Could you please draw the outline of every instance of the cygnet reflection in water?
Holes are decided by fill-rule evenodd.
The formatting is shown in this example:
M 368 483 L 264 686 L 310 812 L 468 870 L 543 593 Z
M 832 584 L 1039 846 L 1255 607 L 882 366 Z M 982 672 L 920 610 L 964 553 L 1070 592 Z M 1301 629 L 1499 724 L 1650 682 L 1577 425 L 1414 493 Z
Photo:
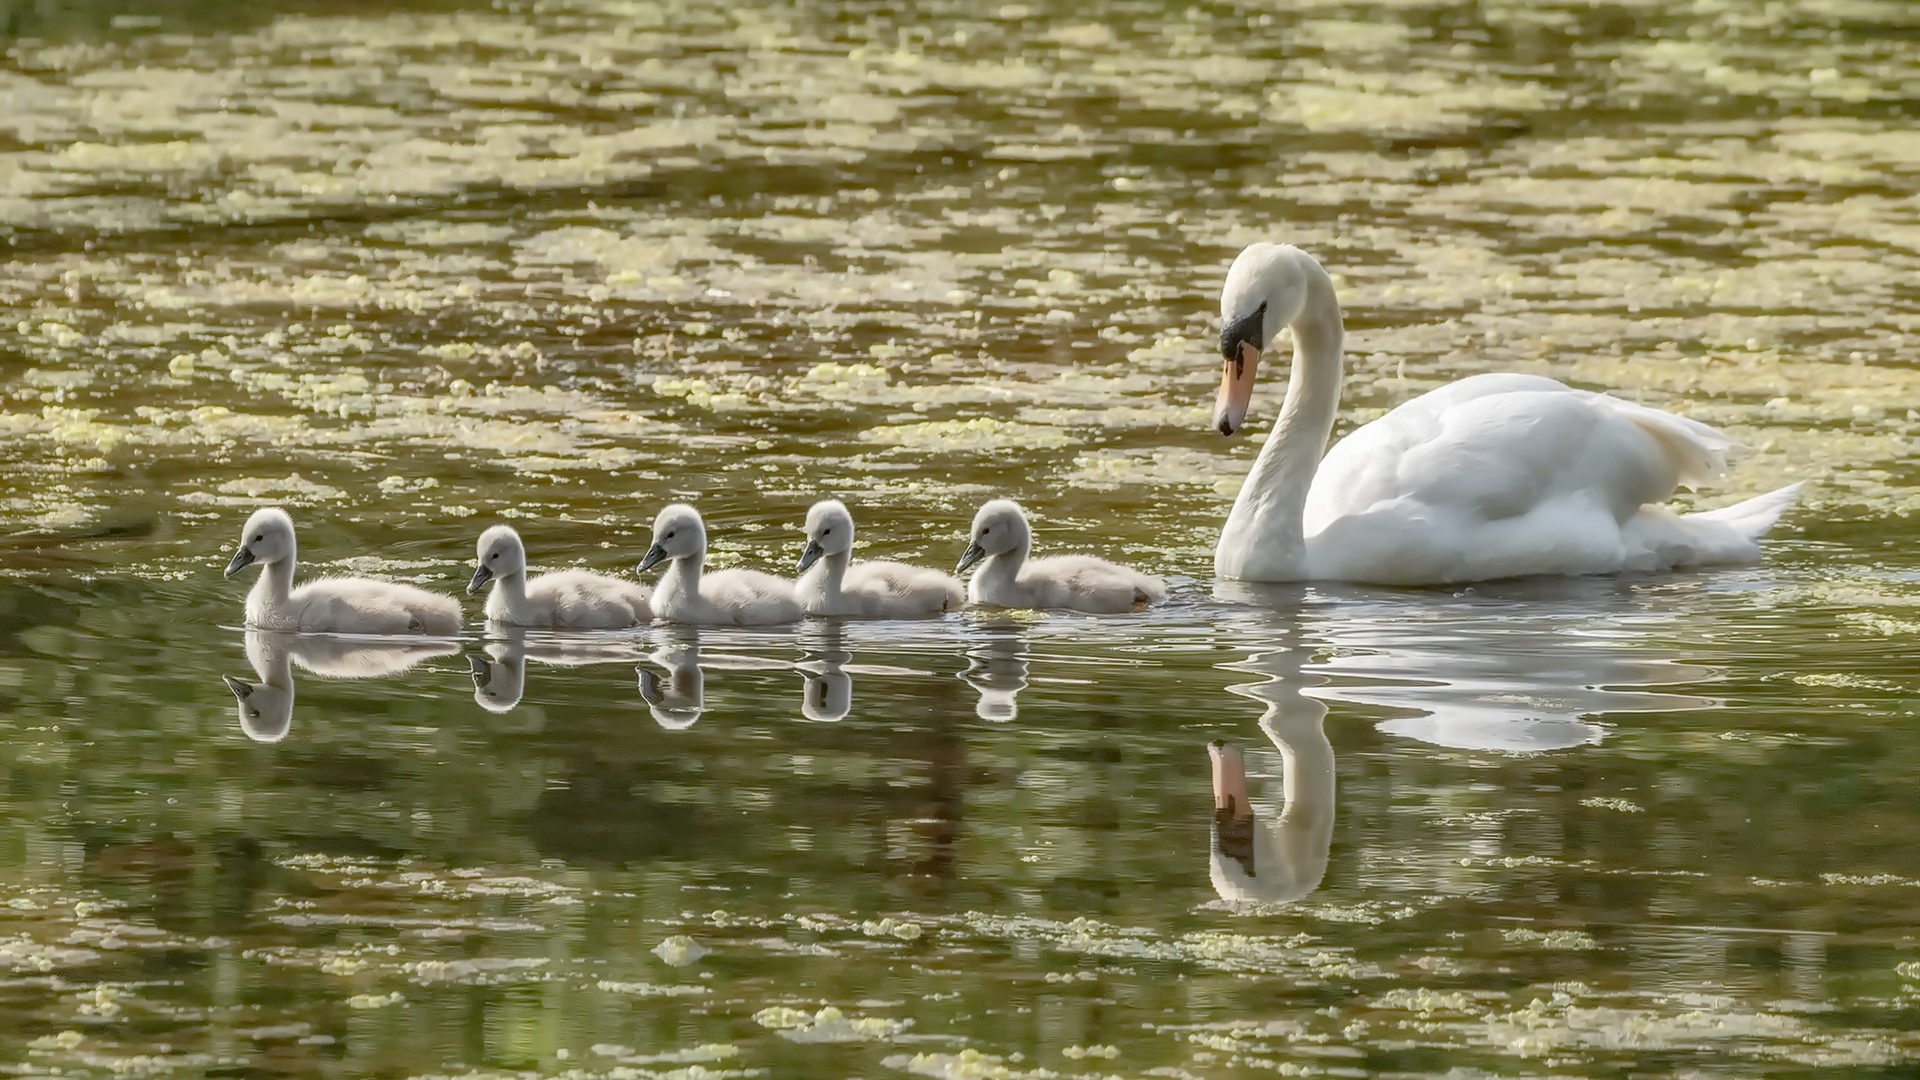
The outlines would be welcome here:
M 556 668 L 575 668 L 601 664 L 628 664 L 635 660 L 638 648 L 630 638 L 605 639 L 532 635 L 516 628 L 496 624 L 490 629 L 498 636 L 484 645 L 482 653 L 466 655 L 474 685 L 474 700 L 483 708 L 495 714 L 507 713 L 520 704 L 525 693 L 528 661 Z
M 980 719 L 998 723 L 1011 722 L 1018 717 L 1018 694 L 1029 685 L 1029 645 L 1026 627 L 1021 623 L 1009 621 L 983 625 L 986 635 L 983 641 L 966 649 L 967 669 L 958 676 L 977 691 L 976 714 Z
M 662 671 L 643 665 L 637 668 L 638 690 L 654 721 L 666 730 L 683 730 L 692 726 L 705 711 L 706 669 L 759 670 L 790 670 L 796 666 L 791 662 L 737 654 L 702 655 L 699 631 L 690 625 L 665 628 L 660 635 L 660 646 L 648 659 Z
M 1226 582 L 1215 585 L 1218 599 L 1256 605 L 1225 616 L 1226 629 L 1248 635 L 1270 629 L 1276 620 L 1312 639 L 1326 659 L 1310 667 L 1316 674 L 1337 677 L 1312 691 L 1317 697 L 1400 714 L 1378 722 L 1381 732 L 1450 749 L 1507 753 L 1540 753 L 1600 742 L 1609 728 L 1592 717 L 1714 707 L 1719 700 L 1662 688 L 1706 680 L 1710 670 L 1672 661 L 1659 644 L 1658 624 L 1674 624 L 1677 637 L 1686 615 L 1642 596 L 1632 582 L 1602 577 L 1499 583 L 1453 593 L 1383 594 L 1339 586 L 1264 586 Z
M 801 714 L 807 720 L 818 722 L 839 722 L 851 711 L 852 679 L 846 668 L 853 658 L 845 646 L 843 629 L 837 622 L 813 623 L 812 633 L 803 635 L 802 643 L 810 657 L 795 665 L 803 678 Z
M 349 680 L 376 678 L 400 674 L 431 658 L 456 655 L 460 650 L 456 643 L 430 640 L 385 640 L 253 630 L 245 633 L 245 649 L 258 681 L 251 683 L 227 674 L 221 677 L 236 700 L 240 727 L 250 740 L 266 743 L 279 742 L 288 735 L 295 698 L 294 665 L 323 678 Z
M 1335 812 L 1334 754 L 1323 729 L 1327 707 L 1302 693 L 1300 670 L 1308 655 L 1300 648 L 1251 655 L 1248 660 L 1224 666 L 1267 675 L 1266 681 L 1230 687 L 1231 692 L 1267 703 L 1258 727 L 1282 754 L 1281 799 L 1269 794 L 1264 808 L 1255 805 L 1248 791 L 1244 753 L 1239 746 L 1220 739 L 1209 744 L 1214 804 L 1210 850 L 1210 876 L 1214 889 L 1224 901 L 1281 904 L 1295 902 L 1318 888 L 1328 865 Z

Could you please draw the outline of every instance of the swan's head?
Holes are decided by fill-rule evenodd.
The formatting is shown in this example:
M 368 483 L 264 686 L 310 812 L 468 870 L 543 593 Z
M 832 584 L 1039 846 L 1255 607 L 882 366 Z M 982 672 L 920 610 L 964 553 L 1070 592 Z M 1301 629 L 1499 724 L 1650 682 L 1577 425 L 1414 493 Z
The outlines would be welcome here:
M 846 507 L 838 500 L 824 500 L 816 503 L 810 510 L 805 523 L 806 544 L 796 570 L 803 573 L 821 557 L 849 553 L 853 545 L 854 527 L 852 517 Z
M 518 649 L 496 650 L 490 647 L 485 657 L 467 654 L 474 689 L 474 700 L 483 708 L 492 713 L 505 713 L 516 707 L 523 696 L 525 680 L 525 655 Z
M 294 698 L 291 688 L 279 688 L 264 683 L 250 684 L 236 677 L 223 675 L 222 679 L 237 701 L 239 723 L 245 736 L 257 742 L 275 743 L 284 739 L 289 730 Z
M 702 518 L 693 507 L 683 504 L 673 504 L 660 511 L 653 524 L 652 543 L 638 569 L 643 573 L 665 560 L 688 558 L 704 555 L 706 548 L 706 535 Z
M 252 514 L 246 523 L 239 546 L 225 570 L 225 576 L 230 577 L 253 563 L 269 564 L 293 557 L 295 550 L 294 528 L 290 517 L 281 509 L 267 507 Z
M 1309 281 L 1300 250 L 1290 245 L 1258 243 L 1245 248 L 1231 265 L 1221 296 L 1222 332 L 1220 342 L 1223 375 L 1214 413 L 1214 428 L 1229 436 L 1243 425 L 1256 377 L 1259 360 L 1281 328 L 1295 322 L 1304 306 Z
M 1017 502 L 1007 499 L 997 499 L 984 504 L 977 513 L 972 524 L 969 543 L 955 569 L 956 574 L 963 573 L 983 559 L 1025 548 L 1030 542 L 1030 529 L 1023 510 Z
M 524 573 L 526 569 L 526 556 L 522 540 L 511 526 L 497 525 L 484 530 L 477 544 L 477 566 L 467 589 L 469 595 L 478 592 L 493 580 Z

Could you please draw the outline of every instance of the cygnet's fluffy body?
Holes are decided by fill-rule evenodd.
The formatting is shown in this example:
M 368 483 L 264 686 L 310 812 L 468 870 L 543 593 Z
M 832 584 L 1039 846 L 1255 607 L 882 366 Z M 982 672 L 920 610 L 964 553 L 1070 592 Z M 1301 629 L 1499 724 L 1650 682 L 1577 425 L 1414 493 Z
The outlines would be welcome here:
M 848 509 L 836 499 L 815 503 L 806 520 L 806 545 L 799 564 L 801 575 L 795 585 L 795 596 L 808 615 L 859 618 L 931 618 L 964 605 L 964 588 L 958 580 L 937 571 L 895 562 L 852 560 L 854 525 Z
M 747 569 L 730 569 L 707 573 L 703 570 L 707 544 L 702 516 L 690 506 L 674 503 L 661 511 L 653 524 L 653 543 L 639 568 L 642 573 L 663 561 L 672 560 L 652 595 L 653 613 L 661 621 L 698 625 L 759 626 L 797 622 L 805 614 L 794 596 L 794 583 L 774 575 Z
M 478 565 L 468 590 L 470 594 L 492 583 L 485 610 L 488 620 L 515 627 L 602 630 L 630 628 L 652 620 L 649 589 L 637 583 L 580 569 L 554 571 L 529 579 L 524 544 L 511 526 L 499 525 L 487 529 L 480 537 L 477 550 Z
M 359 577 L 323 578 L 293 588 L 297 556 L 294 528 L 289 515 L 278 509 L 262 509 L 248 519 L 240 545 L 225 571 L 228 578 L 254 562 L 262 564 L 261 575 L 246 599 L 246 624 L 258 630 L 379 634 L 424 634 L 442 636 L 457 634 L 462 622 L 460 605 L 454 599 L 409 585 Z
M 1017 609 L 1057 609 L 1093 613 L 1124 613 L 1163 600 L 1167 591 L 1162 580 L 1090 555 L 1069 555 L 1030 559 L 1031 531 L 1022 508 L 1013 500 L 988 501 L 978 512 L 973 522 L 970 542 L 955 573 L 980 563 L 968 586 L 968 599 L 974 604 Z

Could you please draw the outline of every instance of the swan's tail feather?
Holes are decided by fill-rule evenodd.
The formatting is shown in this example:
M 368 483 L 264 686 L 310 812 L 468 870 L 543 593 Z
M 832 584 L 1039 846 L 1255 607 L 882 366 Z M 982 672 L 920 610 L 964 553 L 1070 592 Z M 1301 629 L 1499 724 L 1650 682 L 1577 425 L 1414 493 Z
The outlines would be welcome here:
M 1796 500 L 1804 486 L 1804 481 L 1792 484 L 1720 509 L 1686 515 L 1686 520 L 1716 522 L 1730 527 L 1745 537 L 1756 540 L 1765 535 Z
M 1725 479 L 1730 454 L 1741 448 L 1736 441 L 1709 425 L 1662 411 L 1609 397 L 1622 414 L 1658 443 L 1674 467 L 1677 481 L 1688 488 Z

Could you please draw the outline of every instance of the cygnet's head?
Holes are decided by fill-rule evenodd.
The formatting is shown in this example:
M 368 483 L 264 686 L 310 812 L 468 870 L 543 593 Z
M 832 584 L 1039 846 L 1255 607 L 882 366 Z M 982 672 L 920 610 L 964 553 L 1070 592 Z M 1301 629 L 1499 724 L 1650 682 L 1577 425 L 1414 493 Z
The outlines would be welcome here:
M 652 543 L 645 557 L 638 567 L 638 571 L 645 572 L 666 559 L 678 559 L 704 556 L 706 549 L 706 535 L 702 518 L 693 507 L 683 504 L 672 504 L 660 511 L 653 524 Z
M 484 530 L 477 544 L 477 566 L 467 590 L 470 595 L 477 592 L 494 580 L 524 573 L 526 569 L 526 557 L 523 544 L 515 529 L 506 525 L 497 525 Z
M 1281 328 L 1294 323 L 1304 306 L 1307 287 L 1307 265 L 1312 258 L 1291 245 L 1257 243 L 1244 249 L 1232 264 L 1221 294 L 1222 332 L 1220 342 L 1222 381 L 1215 405 L 1214 428 L 1229 436 L 1242 426 L 1254 386 L 1259 360 Z
M 293 558 L 296 551 L 293 522 L 285 512 L 276 508 L 266 508 L 253 513 L 246 523 L 239 546 L 226 568 L 225 576 L 229 578 L 253 563 L 268 564 Z
M 847 508 L 839 500 L 824 500 L 812 505 L 805 523 L 806 542 L 796 570 L 803 573 L 821 557 L 845 554 L 852 550 L 854 534 L 853 520 Z
M 524 650 L 489 646 L 485 656 L 467 654 L 476 703 L 491 713 L 505 713 L 519 705 L 524 692 L 525 678 Z
M 240 726 L 247 737 L 260 743 L 276 743 L 284 739 L 289 730 L 294 698 L 291 688 L 279 688 L 264 683 L 250 684 L 236 677 L 223 675 L 223 680 L 236 699 Z
M 972 524 L 969 543 L 955 569 L 956 574 L 963 573 L 983 559 L 1024 549 L 1030 544 L 1030 529 L 1023 510 L 1017 502 L 1009 499 L 996 499 L 984 504 L 977 513 Z

